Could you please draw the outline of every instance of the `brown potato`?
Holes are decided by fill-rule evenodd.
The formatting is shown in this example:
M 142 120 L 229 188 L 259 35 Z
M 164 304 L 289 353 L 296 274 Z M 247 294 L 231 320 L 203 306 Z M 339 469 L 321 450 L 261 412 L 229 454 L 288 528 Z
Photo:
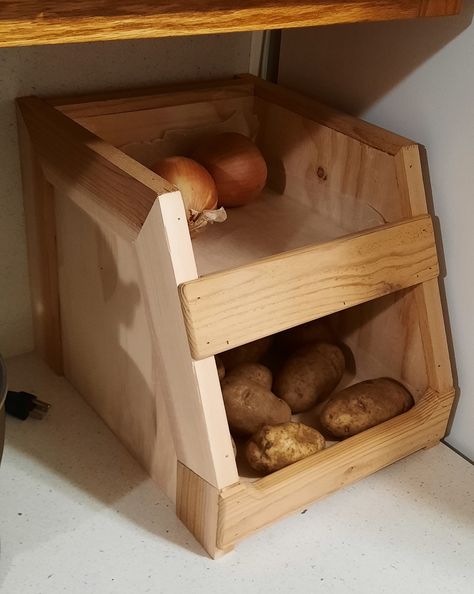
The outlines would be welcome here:
M 321 318 L 295 327 L 278 334 L 277 341 L 286 351 L 292 352 L 304 346 L 318 342 L 333 343 L 336 341 L 336 335 L 325 318 Z
M 215 357 L 219 380 L 222 381 L 226 375 L 226 371 L 223 363 L 221 358 L 217 354 Z
M 261 360 L 269 350 L 272 343 L 273 337 L 269 336 L 240 346 L 224 352 L 219 355 L 227 372 L 242 363 L 248 363 L 257 362 Z
M 248 463 L 256 471 L 267 474 L 275 471 L 324 449 L 325 445 L 324 437 L 316 430 L 301 423 L 289 422 L 273 426 L 265 425 L 249 439 L 245 447 L 245 452 Z
M 413 405 L 413 399 L 410 393 L 398 382 L 389 378 L 378 378 L 357 383 L 331 396 L 321 411 L 321 425 L 337 437 L 344 438 L 354 435 L 406 411 Z
M 230 429 L 237 433 L 249 435 L 254 433 L 264 424 L 271 425 L 289 421 L 291 417 L 290 407 L 282 400 L 278 398 L 270 391 L 250 380 L 240 378 L 225 380 L 222 385 L 222 391 L 225 408 Z
M 233 368 L 226 377 L 227 382 L 236 379 L 248 379 L 260 385 L 269 390 L 272 388 L 272 374 L 270 370 L 262 364 L 256 363 L 242 363 Z
M 299 413 L 310 409 L 320 400 L 331 393 L 342 378 L 345 367 L 345 359 L 342 351 L 338 346 L 327 343 L 318 343 L 302 347 L 286 360 L 281 369 L 276 375 L 273 387 L 274 393 L 288 403 L 293 413 Z

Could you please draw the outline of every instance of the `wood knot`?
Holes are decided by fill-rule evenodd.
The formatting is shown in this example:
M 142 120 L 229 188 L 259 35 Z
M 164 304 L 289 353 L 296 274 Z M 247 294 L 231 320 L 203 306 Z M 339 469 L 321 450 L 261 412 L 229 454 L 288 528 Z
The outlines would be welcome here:
M 327 179 L 327 174 L 324 168 L 320 166 L 317 169 L 317 177 L 324 181 Z

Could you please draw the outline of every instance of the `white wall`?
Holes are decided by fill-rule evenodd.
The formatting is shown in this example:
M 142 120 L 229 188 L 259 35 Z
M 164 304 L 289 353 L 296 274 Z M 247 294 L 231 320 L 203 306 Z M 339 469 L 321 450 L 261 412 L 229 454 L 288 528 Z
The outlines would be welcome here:
M 25 48 L 0 48 L 0 319 L 0 352 L 5 356 L 28 351 L 33 347 L 21 190 L 14 102 L 14 97 L 31 94 L 58 94 L 158 84 L 166 82 L 225 76 L 247 71 L 249 62 L 250 34 L 235 34 L 171 39 L 97 43 Z
M 444 280 L 446 290 L 460 398 L 448 442 L 469 457 L 474 458 L 474 343 L 474 51 L 473 0 L 465 0 L 463 14 L 457 17 L 385 23 L 328 27 L 284 32 L 279 81 L 288 86 L 309 92 L 383 127 L 414 139 L 427 147 L 435 212 L 440 220 L 447 275 Z

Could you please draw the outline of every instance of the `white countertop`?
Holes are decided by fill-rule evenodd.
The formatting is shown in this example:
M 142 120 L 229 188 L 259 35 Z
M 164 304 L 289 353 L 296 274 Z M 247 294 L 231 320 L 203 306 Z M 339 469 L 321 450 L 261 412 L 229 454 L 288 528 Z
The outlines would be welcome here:
M 1 547 L 0 590 L 4 594 L 72 594 L 217 593 L 233 594 L 307 592 L 335 593 L 458 594 L 473 592 L 474 575 L 474 467 L 443 444 L 418 453 L 283 520 L 238 544 L 234 552 L 213 562 L 175 516 L 173 507 L 96 415 L 63 378 L 56 377 L 32 354 L 9 360 L 9 388 L 31 391 L 54 405 L 44 421 L 7 419 L 7 440 L 0 472 Z

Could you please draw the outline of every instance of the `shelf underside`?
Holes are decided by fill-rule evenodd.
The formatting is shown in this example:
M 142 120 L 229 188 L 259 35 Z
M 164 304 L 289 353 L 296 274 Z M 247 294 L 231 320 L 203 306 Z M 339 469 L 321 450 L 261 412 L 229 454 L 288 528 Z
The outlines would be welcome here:
M 172 36 L 272 29 L 334 24 L 416 18 L 428 16 L 444 16 L 458 14 L 461 4 L 461 0 L 354 0 L 350 1 L 322 0 L 311 2 L 307 0 L 288 0 L 277 2 L 269 0 L 172 0 L 68 0 L 64 2 L 31 0 L 1 1 L 0 10 L 0 47 L 122 39 L 151 38 Z

